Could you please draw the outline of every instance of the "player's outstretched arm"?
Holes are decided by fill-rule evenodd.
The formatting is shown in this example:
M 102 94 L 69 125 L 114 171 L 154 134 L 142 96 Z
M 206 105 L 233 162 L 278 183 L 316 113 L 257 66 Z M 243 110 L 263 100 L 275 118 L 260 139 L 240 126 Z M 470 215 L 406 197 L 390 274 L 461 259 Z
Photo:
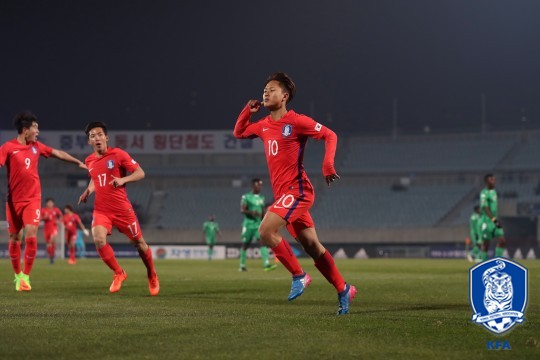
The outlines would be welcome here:
M 93 181 L 94 180 L 90 180 L 90 181 L 87 188 L 80 196 L 79 198 L 78 205 L 82 202 L 85 203 L 87 202 L 89 196 L 94 192 L 95 188 Z
M 76 164 L 79 168 L 86 169 L 87 169 L 86 165 L 82 162 L 71 155 L 61 150 L 55 149 L 52 150 L 51 156 L 64 161 Z
M 109 184 L 113 186 L 114 187 L 120 187 L 130 182 L 135 182 L 144 179 L 145 175 L 144 171 L 143 170 L 139 165 L 130 175 L 120 178 L 118 178 L 113 176 L 112 175 L 113 179 Z

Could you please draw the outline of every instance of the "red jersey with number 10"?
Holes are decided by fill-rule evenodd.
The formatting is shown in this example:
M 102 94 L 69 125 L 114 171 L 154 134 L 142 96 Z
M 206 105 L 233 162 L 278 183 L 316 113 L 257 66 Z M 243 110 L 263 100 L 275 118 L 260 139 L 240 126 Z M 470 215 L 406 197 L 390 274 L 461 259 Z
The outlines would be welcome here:
M 128 172 L 132 172 L 140 166 L 128 153 L 121 149 L 109 147 L 104 155 L 99 156 L 94 153 L 88 156 L 85 161 L 87 167 L 95 188 L 95 193 L 94 210 L 106 214 L 117 214 L 120 212 L 124 212 L 132 208 L 132 206 L 128 198 L 125 186 L 115 188 L 110 182 L 114 180 L 113 176 L 117 178 L 121 178 L 126 176 Z
M 250 110 L 247 105 L 239 116 L 234 131 L 234 136 L 238 138 L 249 138 L 260 137 L 263 142 L 274 195 L 277 197 L 296 188 L 301 194 L 305 188 L 313 188 L 305 172 L 303 165 L 304 151 L 308 137 L 320 140 L 325 139 L 325 154 L 322 171 L 324 176 L 335 174 L 334 159 L 337 143 L 337 137 L 334 132 L 310 118 L 290 110 L 280 119 L 276 121 L 268 116 L 255 123 L 249 123 L 251 115 Z
M 36 200 L 41 200 L 41 188 L 38 170 L 38 161 L 41 155 L 47 158 L 51 155 L 53 149 L 39 142 L 32 142 L 26 145 L 20 144 L 16 138 L 3 144 L 0 148 L 0 166 L 6 166 L 7 172 L 8 182 L 7 201 L 14 203 L 25 202 Z

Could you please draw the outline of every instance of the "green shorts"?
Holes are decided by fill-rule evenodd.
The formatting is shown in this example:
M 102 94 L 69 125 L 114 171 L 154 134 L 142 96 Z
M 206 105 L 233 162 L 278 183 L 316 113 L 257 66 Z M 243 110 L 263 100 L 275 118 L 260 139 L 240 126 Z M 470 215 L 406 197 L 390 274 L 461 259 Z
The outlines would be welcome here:
M 204 238 L 206 239 L 206 244 L 209 245 L 214 245 L 216 244 L 216 240 L 215 237 L 208 237 Z
M 488 221 L 483 222 L 481 226 L 481 235 L 482 241 L 488 241 L 492 239 L 497 238 L 504 237 L 504 232 L 502 228 L 500 228 L 496 227 L 494 223 L 490 220 L 486 220 Z
M 244 226 L 242 227 L 242 231 L 241 238 L 243 243 L 247 243 L 247 244 L 251 243 L 253 239 L 258 240 L 260 240 L 260 236 L 259 231 L 258 232 L 259 226 L 257 225 L 255 226 Z

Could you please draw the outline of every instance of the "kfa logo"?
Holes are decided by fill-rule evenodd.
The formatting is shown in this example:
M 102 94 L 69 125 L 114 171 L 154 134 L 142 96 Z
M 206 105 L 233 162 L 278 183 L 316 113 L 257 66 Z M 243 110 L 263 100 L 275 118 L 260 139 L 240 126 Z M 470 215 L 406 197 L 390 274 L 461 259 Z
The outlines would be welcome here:
M 508 341 L 505 341 L 497 340 L 495 341 L 488 341 L 487 344 L 487 349 L 490 350 L 511 350 L 511 347 Z
M 518 263 L 502 258 L 497 258 L 481 263 L 470 269 L 469 280 L 469 295 L 473 314 L 472 321 L 483 326 L 492 333 L 501 334 L 507 332 L 515 325 L 524 321 L 524 313 L 528 299 L 528 270 Z
M 112 160 L 108 160 L 107 163 L 107 168 L 109 169 L 113 169 L 114 167 L 114 161 Z
M 34 154 L 37 154 L 37 149 L 33 146 L 32 145 L 31 149 Z
M 287 137 L 291 135 L 292 133 L 292 125 L 288 124 L 287 124 L 283 126 L 282 131 L 282 135 L 285 137 Z

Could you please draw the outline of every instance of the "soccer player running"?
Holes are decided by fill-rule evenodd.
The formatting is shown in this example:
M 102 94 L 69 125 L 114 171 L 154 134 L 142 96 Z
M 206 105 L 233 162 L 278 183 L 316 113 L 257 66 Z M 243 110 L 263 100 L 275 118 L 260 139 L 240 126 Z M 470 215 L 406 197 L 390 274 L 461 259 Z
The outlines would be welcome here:
M 319 241 L 309 210 L 314 201 L 314 189 L 306 174 L 303 165 L 303 155 L 308 137 L 325 141 L 325 153 L 322 170 L 328 186 L 339 177 L 334 168 L 334 158 L 338 139 L 334 132 L 310 118 L 286 109 L 286 104 L 292 100 L 296 91 L 295 85 L 289 76 L 279 71 L 268 78 L 263 91 L 263 102 L 256 100 L 250 100 L 239 115 L 234 130 L 234 136 L 238 138 L 251 138 L 260 137 L 264 145 L 275 201 L 268 209 L 259 228 L 261 238 L 264 244 L 270 247 L 276 256 L 292 275 L 292 285 L 288 300 L 293 300 L 302 294 L 311 281 L 310 276 L 302 269 L 289 244 L 279 233 L 280 229 L 285 227 L 315 261 L 315 266 L 321 273 L 337 290 L 339 305 L 337 314 L 341 315 L 349 313 L 349 306 L 356 293 L 356 288 L 346 283 L 337 268 L 331 255 Z M 251 116 L 263 106 L 270 111 L 270 115 L 255 123 L 250 123 Z
M 497 238 L 498 242 L 495 251 L 495 257 L 502 257 L 506 246 L 504 236 L 502 225 L 498 219 L 498 202 L 497 193 L 495 189 L 496 183 L 496 177 L 492 174 L 486 174 L 484 178 L 485 188 L 481 191 L 480 196 L 481 220 L 481 233 L 482 247 L 480 253 L 480 259 L 483 261 L 487 259 L 490 242 L 492 239 Z
M 221 236 L 221 232 L 219 228 L 219 224 L 215 220 L 215 215 L 210 215 L 207 221 L 203 222 L 203 236 L 206 243 L 208 247 L 207 252 L 208 256 L 208 260 L 212 260 L 213 252 L 213 248 L 216 243 L 216 235 Z
M 28 291 L 32 289 L 30 282 L 30 276 L 37 250 L 37 232 L 39 223 L 41 219 L 41 188 L 38 170 L 38 163 L 40 156 L 51 157 L 75 164 L 81 168 L 86 169 L 85 165 L 79 160 L 63 151 L 54 149 L 36 140 L 39 134 L 38 120 L 35 114 L 29 111 L 24 111 L 15 116 L 14 125 L 18 133 L 17 137 L 4 143 L 0 148 L 0 166 L 7 166 L 8 186 L 6 204 L 6 215 L 10 239 L 8 249 L 15 276 L 14 282 L 16 291 Z M 24 268 L 21 272 L 21 242 L 23 228 L 25 232 Z
M 260 193 L 262 188 L 262 180 L 258 178 L 254 178 L 252 181 L 252 191 L 243 195 L 241 199 L 241 212 L 244 216 L 241 235 L 242 247 L 240 251 L 240 265 L 239 272 L 247 271 L 246 264 L 246 259 L 247 251 L 253 239 L 255 239 L 260 242 L 259 227 L 264 216 L 265 212 L 265 197 Z M 269 271 L 276 269 L 278 265 L 270 264 L 268 247 L 264 246 L 264 244 L 260 244 L 260 251 L 263 262 L 264 270 Z
M 54 198 L 47 198 L 45 207 L 41 209 L 41 218 L 45 224 L 43 229 L 47 250 L 51 264 L 54 264 L 57 237 L 58 235 L 58 228 L 57 223 L 62 217 L 62 213 L 60 209 L 55 206 Z
M 127 278 L 127 274 L 118 263 L 113 250 L 106 240 L 107 236 L 110 235 L 113 226 L 128 237 L 137 250 L 147 270 L 149 291 L 152 296 L 158 295 L 160 289 L 158 277 L 154 267 L 151 249 L 144 240 L 137 217 L 128 198 L 125 187 L 127 183 L 139 181 L 144 178 L 145 174 L 143 170 L 135 160 L 131 158 L 129 154 L 122 149 L 109 147 L 106 123 L 100 122 L 92 122 L 87 125 L 85 132 L 88 138 L 88 142 L 95 151 L 85 159 L 91 179 L 87 188 L 79 198 L 79 202 L 86 202 L 90 194 L 95 193 L 92 227 L 93 239 L 101 259 L 114 272 L 113 281 L 109 289 L 111 293 L 118 292 L 121 288 L 122 284 Z
M 470 229 L 469 239 L 473 246 L 472 250 L 467 254 L 467 257 L 470 262 L 476 261 L 479 257 L 479 248 L 482 244 L 481 235 L 481 215 L 480 206 L 476 205 L 473 209 L 473 212 L 470 217 L 469 222 L 469 231 Z
M 69 248 L 70 258 L 69 256 L 68 264 L 72 265 L 76 264 L 75 250 L 77 238 L 77 227 L 79 227 L 83 232 L 85 236 L 89 236 L 89 231 L 85 227 L 80 218 L 78 214 L 74 213 L 74 208 L 70 205 L 66 205 L 64 208 L 64 212 L 63 221 L 65 228 L 65 241 Z

